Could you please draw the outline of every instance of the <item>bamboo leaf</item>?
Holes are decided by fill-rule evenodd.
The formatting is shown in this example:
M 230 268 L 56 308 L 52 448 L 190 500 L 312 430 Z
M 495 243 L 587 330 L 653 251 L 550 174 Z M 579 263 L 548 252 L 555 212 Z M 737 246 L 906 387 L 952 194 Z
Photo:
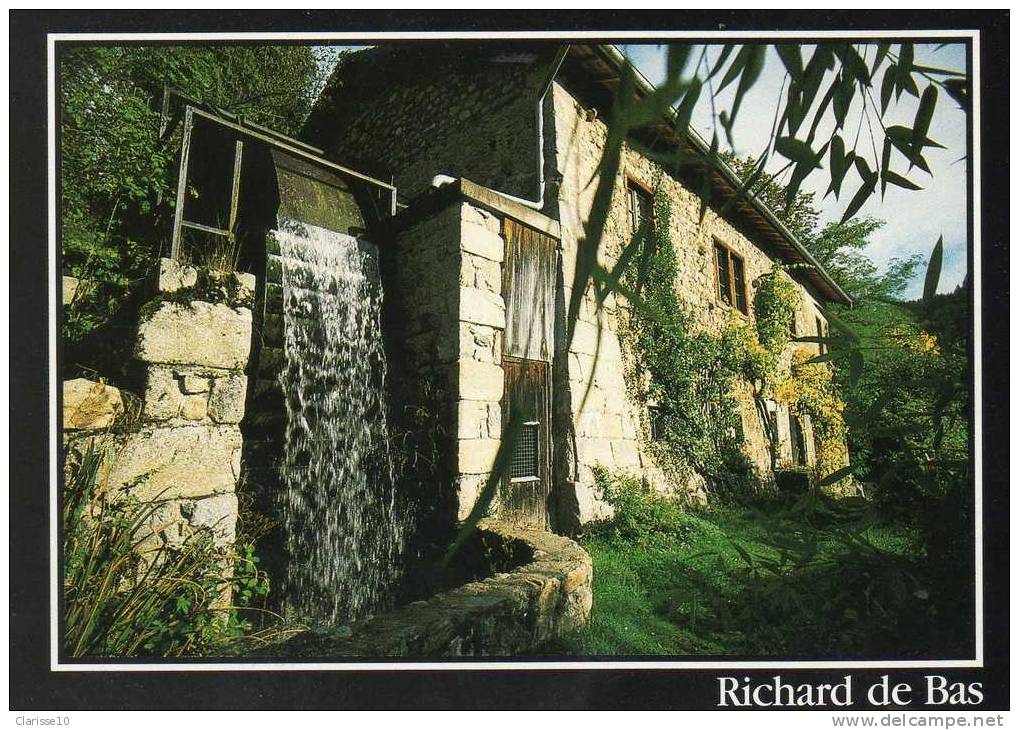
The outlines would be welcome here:
M 882 200 L 884 197 L 886 192 L 887 180 L 886 176 L 889 170 L 892 144 L 890 140 L 886 137 L 883 146 L 881 165 L 881 173 L 882 179 L 881 192 Z
M 730 127 L 735 121 L 744 96 L 752 88 L 759 78 L 764 65 L 766 50 L 766 46 L 758 44 L 748 45 L 749 51 L 747 61 L 740 76 L 740 80 L 737 90 L 732 109 L 730 121 Z
M 878 43 L 875 58 L 872 63 L 870 73 L 872 79 L 883 60 L 887 57 L 888 51 L 890 50 L 891 44 L 886 42 Z
M 688 129 L 693 112 L 700 97 L 703 85 L 702 81 L 695 76 L 690 82 L 676 111 L 675 121 L 677 130 L 684 132 Z
M 912 148 L 918 151 L 922 149 L 927 141 L 927 135 L 936 105 L 938 96 L 937 87 L 933 84 L 929 84 L 924 91 L 919 104 L 913 125 Z
M 880 94 L 881 104 L 881 109 L 882 117 L 886 112 L 896 86 L 897 70 L 895 66 L 889 66 L 883 74 Z
M 712 174 L 718 167 L 718 156 L 719 142 L 717 133 L 712 135 L 712 140 L 706 161 L 707 165 L 703 173 L 700 198 L 699 223 L 703 223 L 704 217 L 711 200 L 712 186 Z
M 851 76 L 843 73 L 838 84 L 835 88 L 833 99 L 833 110 L 835 118 L 836 129 L 842 129 L 855 93 L 855 82 Z
M 803 76 L 804 69 L 801 51 L 801 47 L 797 44 L 776 44 L 775 49 L 779 57 L 790 76 L 794 82 L 798 82 Z
M 684 43 L 680 44 L 669 44 L 667 47 L 667 79 L 679 78 L 682 74 L 687 64 L 691 52 L 693 48 L 692 44 Z
M 912 190 L 922 190 L 921 186 L 892 171 L 888 170 L 882 176 L 882 181 L 883 183 L 887 182 L 902 188 Z
M 865 363 L 862 352 L 858 349 L 851 349 L 849 352 L 849 382 L 855 387 L 863 373 L 865 367 Z
M 739 77 L 750 59 L 751 50 L 752 46 L 748 44 L 743 44 L 732 62 L 729 66 L 720 84 L 716 90 L 716 94 L 718 94 Z
M 776 152 L 798 164 L 806 165 L 812 168 L 820 168 L 819 155 L 805 142 L 789 136 L 786 136 L 776 139 L 774 147 Z
M 725 44 L 714 66 L 708 74 L 707 79 L 710 79 L 716 76 L 721 70 L 734 49 L 735 48 L 734 44 Z
M 856 49 L 852 44 L 846 44 L 842 50 L 841 60 L 850 77 L 855 80 L 868 87 L 871 85 L 871 74 L 866 64 Z
M 943 254 L 943 236 L 940 236 L 932 252 L 927 268 L 925 279 L 923 294 L 923 301 L 925 305 L 929 305 L 936 294 L 941 274 Z
M 840 222 L 846 222 L 858 212 L 875 191 L 878 180 L 878 173 L 872 173 L 864 179 L 860 187 L 847 207 Z

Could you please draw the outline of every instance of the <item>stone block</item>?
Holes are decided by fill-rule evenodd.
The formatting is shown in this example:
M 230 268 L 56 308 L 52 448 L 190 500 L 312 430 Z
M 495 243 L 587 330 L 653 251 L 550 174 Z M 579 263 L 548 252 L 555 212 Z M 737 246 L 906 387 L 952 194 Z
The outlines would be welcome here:
M 461 358 L 496 364 L 501 363 L 502 351 L 502 331 L 489 326 L 464 323 L 459 327 L 459 353 Z
M 482 474 L 490 472 L 500 445 L 500 439 L 460 439 L 458 443 L 458 473 L 463 474 Z
M 66 275 L 62 277 L 62 302 L 65 307 L 73 302 L 80 285 L 80 280 L 74 277 Z
M 111 489 L 126 489 L 142 501 L 206 496 L 234 491 L 236 480 L 240 472 L 241 434 L 237 426 L 196 426 L 150 427 L 127 436 L 122 446 L 112 458 L 106 486 Z
M 187 520 L 191 527 L 210 531 L 217 545 L 232 546 L 236 536 L 236 524 L 238 513 L 238 498 L 233 492 L 190 501 L 181 507 L 182 516 Z
M 192 421 L 200 421 L 204 419 L 208 412 L 208 396 L 203 394 L 184 396 L 181 411 L 181 416 L 187 420 Z
M 486 481 L 487 475 L 470 474 L 468 475 L 461 475 L 456 481 L 457 507 L 457 519 L 460 521 L 464 520 L 469 516 Z
M 459 320 L 503 329 L 505 329 L 505 305 L 502 296 L 497 293 L 471 287 L 472 288 L 461 288 L 459 294 Z
M 202 375 L 190 374 L 177 372 L 181 385 L 181 391 L 185 394 L 196 394 L 209 392 L 210 386 L 209 377 Z
M 182 289 L 193 287 L 197 284 L 198 273 L 196 268 L 182 265 L 179 261 L 167 258 L 160 258 L 157 284 L 157 288 L 160 293 L 175 293 Z
M 246 376 L 242 374 L 233 374 L 213 379 L 208 405 L 208 416 L 217 423 L 239 423 L 244 417 L 247 382 Z
M 461 261 L 460 280 L 461 286 L 472 287 L 486 291 L 501 294 L 502 288 L 502 264 L 465 252 Z
M 97 430 L 111 427 L 118 416 L 124 412 L 123 398 L 118 388 L 82 378 L 63 382 L 62 392 L 63 398 L 63 429 L 68 430 Z
M 484 401 L 460 401 L 457 405 L 458 423 L 457 434 L 460 439 L 476 439 L 499 438 L 501 434 L 501 407 L 499 403 L 492 403 Z
M 253 306 L 256 286 L 256 278 L 254 274 L 246 272 L 232 272 L 236 282 L 235 304 L 248 307 Z
M 463 251 L 496 262 L 503 262 L 505 243 L 502 237 L 498 234 L 477 226 L 464 223 L 462 228 L 460 246 Z
M 161 421 L 176 418 L 180 413 L 183 403 L 183 395 L 180 388 L 180 382 L 171 368 L 154 365 L 147 368 L 143 410 L 143 415 L 146 420 Z
M 144 362 L 174 364 L 187 364 L 229 369 L 243 369 L 247 363 L 250 347 L 252 318 L 250 310 L 243 308 L 232 308 L 225 305 L 196 301 L 188 305 L 164 301 L 139 327 L 135 352 L 136 357 Z
M 490 232 L 498 234 L 501 229 L 501 221 L 499 217 L 489 211 L 465 203 L 462 207 L 461 216 L 462 223 L 482 228 Z
M 470 360 L 461 360 L 453 366 L 455 388 L 460 400 L 469 400 L 499 402 L 502 398 L 504 386 L 504 374 L 502 366 Z

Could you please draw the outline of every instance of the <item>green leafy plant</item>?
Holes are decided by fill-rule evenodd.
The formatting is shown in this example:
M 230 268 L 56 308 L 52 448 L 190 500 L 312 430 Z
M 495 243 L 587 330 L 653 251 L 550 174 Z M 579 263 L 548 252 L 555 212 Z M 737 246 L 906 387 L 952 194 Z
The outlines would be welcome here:
M 69 656 L 176 656 L 209 652 L 250 630 L 251 624 L 237 612 L 265 599 L 270 586 L 264 573 L 259 570 L 250 545 L 242 545 L 233 550 L 217 547 L 207 531 L 197 530 L 174 544 L 163 543 L 153 534 L 151 525 L 163 504 L 159 501 L 145 503 L 100 491 L 98 484 L 105 457 L 103 449 L 89 445 L 69 467 L 63 502 L 63 646 Z M 233 594 L 233 605 L 223 600 Z
M 603 467 L 595 467 L 596 484 L 602 496 L 614 509 L 614 516 L 600 531 L 602 535 L 609 534 L 615 538 L 641 546 L 673 541 L 682 538 L 686 521 L 680 500 L 657 493 L 645 481 L 625 473 L 613 473 Z
M 92 350 L 102 345 L 103 336 L 87 339 L 91 333 L 116 328 L 118 313 L 154 267 L 159 253 L 164 253 L 174 194 L 171 184 L 179 144 L 177 137 L 160 138 L 160 113 L 165 85 L 287 134 L 298 131 L 322 82 L 313 49 L 300 46 L 72 46 L 59 51 L 61 176 L 62 264 L 65 272 L 81 279 L 83 288 L 67 311 L 63 333 L 73 361 L 89 364 L 98 357 Z
M 741 453 L 742 431 L 734 390 L 738 378 L 744 374 L 745 344 L 728 329 L 721 337 L 696 329 L 676 290 L 678 266 L 670 232 L 672 212 L 670 199 L 658 187 L 654 199 L 654 219 L 635 233 L 632 255 L 621 257 L 620 286 L 639 295 L 641 304 L 629 307 L 622 332 L 632 356 L 628 359 L 626 373 L 629 389 L 655 419 L 644 428 L 651 437 L 649 444 L 664 467 L 679 481 L 692 470 L 707 478 L 711 487 L 722 495 L 755 490 L 758 482 L 748 461 Z

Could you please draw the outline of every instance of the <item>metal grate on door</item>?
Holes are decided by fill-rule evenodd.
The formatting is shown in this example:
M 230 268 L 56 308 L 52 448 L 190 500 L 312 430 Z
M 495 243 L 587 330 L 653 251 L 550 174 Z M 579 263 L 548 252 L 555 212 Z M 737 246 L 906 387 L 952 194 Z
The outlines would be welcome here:
M 540 479 L 539 440 L 539 422 L 531 421 L 524 424 L 518 441 L 515 447 L 511 463 L 509 476 L 512 481 L 527 481 Z

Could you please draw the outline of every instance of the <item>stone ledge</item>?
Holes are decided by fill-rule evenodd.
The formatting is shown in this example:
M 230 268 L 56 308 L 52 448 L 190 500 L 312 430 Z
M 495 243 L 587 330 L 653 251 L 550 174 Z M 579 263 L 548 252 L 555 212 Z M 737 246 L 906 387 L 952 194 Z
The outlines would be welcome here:
M 374 657 L 393 656 L 414 657 L 513 656 L 532 654 L 548 640 L 566 635 L 586 624 L 590 619 L 592 568 L 590 556 L 572 540 L 547 532 L 515 526 L 496 520 L 483 520 L 478 528 L 515 552 L 522 549 L 529 561 L 514 570 L 471 583 L 352 625 L 330 630 L 304 632 L 264 653 L 289 658 L 321 659 L 345 656 Z

